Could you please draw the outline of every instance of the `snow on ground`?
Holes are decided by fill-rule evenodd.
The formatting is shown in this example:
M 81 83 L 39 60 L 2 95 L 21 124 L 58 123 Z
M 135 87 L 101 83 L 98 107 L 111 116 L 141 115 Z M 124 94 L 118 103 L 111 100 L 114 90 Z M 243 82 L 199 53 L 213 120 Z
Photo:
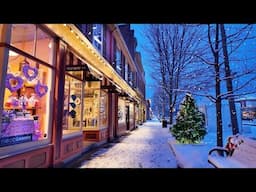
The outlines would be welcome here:
M 174 143 L 175 141 L 171 135 L 168 128 L 162 128 L 162 124 L 157 120 L 152 120 L 145 123 L 137 129 L 131 132 L 128 136 L 124 136 L 120 143 L 110 143 L 105 147 L 101 148 L 90 156 L 90 160 L 86 160 L 81 164 L 80 168 L 176 168 L 177 166 L 176 159 L 182 164 L 184 168 L 209 168 L 213 167 L 208 163 L 208 153 L 210 149 L 216 146 L 216 132 L 211 129 L 204 138 L 201 144 L 189 145 L 175 144 L 171 144 L 175 153 L 175 157 L 168 143 Z M 248 125 L 248 122 L 243 121 L 242 133 L 239 133 L 251 137 L 255 137 L 256 135 L 250 130 L 256 130 L 256 122 L 249 122 L 254 125 Z M 224 129 L 223 134 L 223 146 L 225 146 L 228 136 L 232 135 L 232 130 L 231 129 Z
M 217 134 L 216 136 L 216 131 L 212 128 L 207 134 L 201 142 L 200 144 L 176 144 L 174 138 L 172 138 L 169 142 L 175 154 L 178 163 L 180 167 L 187 168 L 213 168 L 213 166 L 212 165 L 208 163 L 208 154 L 209 150 L 216 146 L 217 141 L 216 140 Z M 242 121 L 242 129 L 240 134 L 244 135 L 247 137 L 256 138 L 256 121 L 249 121 L 251 122 Z M 224 129 L 223 132 L 223 146 L 225 146 L 227 142 L 227 138 L 232 135 L 232 132 L 231 127 L 228 129 Z
M 124 137 L 124 138 L 120 143 L 110 144 L 110 148 L 102 148 L 91 156 L 91 159 L 83 162 L 80 168 L 177 168 L 176 160 L 168 145 L 167 141 L 171 138 L 171 135 L 168 128 L 162 128 L 160 121 L 152 120 L 145 123 L 136 130 L 132 131 L 130 135 Z

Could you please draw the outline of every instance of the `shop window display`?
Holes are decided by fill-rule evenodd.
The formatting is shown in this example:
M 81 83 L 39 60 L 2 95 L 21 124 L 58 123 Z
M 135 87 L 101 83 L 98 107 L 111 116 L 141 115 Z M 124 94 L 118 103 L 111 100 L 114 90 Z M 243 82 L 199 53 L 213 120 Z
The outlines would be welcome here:
M 108 124 L 108 103 L 107 98 L 108 100 L 107 93 L 104 91 L 99 92 L 101 93 L 100 98 L 100 112 L 99 110 L 100 114 L 100 127 L 102 128 L 106 128 Z
M 53 68 L 49 67 L 53 62 L 53 49 L 48 47 L 44 49 L 42 47 L 41 51 L 36 53 L 38 58 L 48 58 L 49 65 L 43 64 L 25 56 L 12 50 L 9 50 L 9 55 L 8 59 L 5 83 L 2 117 L 2 124 L 0 132 L 0 147 L 33 141 L 43 140 L 49 138 L 50 115 L 51 95 Z M 19 49 L 24 52 L 31 54 L 34 58 L 35 56 L 37 46 L 44 41 L 53 42 L 53 39 L 45 33 L 42 39 L 39 36 L 35 35 L 38 31 L 36 26 L 31 24 L 18 24 L 12 26 L 11 41 L 11 45 Z
M 85 82 L 84 98 L 84 102 L 83 115 L 84 115 L 83 120 L 83 128 L 91 130 L 94 129 L 98 129 L 99 127 L 99 110 L 100 92 L 100 82 L 98 81 L 89 81 Z
M 65 81 L 64 100 L 64 109 L 63 128 L 63 134 L 67 134 L 82 130 L 81 129 L 81 114 L 82 104 L 81 100 L 82 88 L 82 82 L 79 80 L 71 76 L 67 75 L 65 77 Z
M 2 117 L 2 124 L 0 146 L 4 146 L 29 141 L 41 140 L 48 137 L 49 103 L 49 91 L 51 86 L 49 77 L 51 73 L 49 69 L 42 65 L 40 66 L 35 62 L 29 59 L 24 58 L 19 54 L 15 60 L 9 59 L 8 68 L 6 76 L 5 86 L 4 103 Z
M 125 105 L 125 100 L 119 98 L 118 101 L 118 123 L 121 124 L 125 123 L 125 119 L 126 121 L 125 116 L 126 112 L 124 111 L 126 110 Z

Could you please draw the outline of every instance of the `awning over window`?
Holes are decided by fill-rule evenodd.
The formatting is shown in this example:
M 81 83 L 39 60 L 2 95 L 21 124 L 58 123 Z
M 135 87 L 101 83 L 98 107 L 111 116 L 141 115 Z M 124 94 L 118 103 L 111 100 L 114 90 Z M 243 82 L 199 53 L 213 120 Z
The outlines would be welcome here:
M 103 78 L 103 74 L 93 67 L 88 64 L 87 66 L 91 75 L 92 75 L 99 80 L 102 80 Z

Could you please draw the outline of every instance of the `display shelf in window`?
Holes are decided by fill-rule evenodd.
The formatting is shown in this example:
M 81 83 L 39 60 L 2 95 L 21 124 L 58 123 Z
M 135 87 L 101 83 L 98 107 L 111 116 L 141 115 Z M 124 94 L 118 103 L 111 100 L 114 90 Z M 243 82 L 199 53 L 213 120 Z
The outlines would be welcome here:
M 83 116 L 84 114 L 83 121 L 83 127 L 86 128 L 98 128 L 99 106 L 99 90 L 86 89 L 85 91 L 84 98 L 84 105 Z

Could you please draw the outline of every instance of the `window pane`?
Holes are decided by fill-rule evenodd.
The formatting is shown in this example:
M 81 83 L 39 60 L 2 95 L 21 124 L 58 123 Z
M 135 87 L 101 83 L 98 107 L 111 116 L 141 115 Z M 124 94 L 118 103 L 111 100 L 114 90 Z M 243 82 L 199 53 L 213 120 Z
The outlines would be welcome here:
M 98 129 L 99 109 L 100 91 L 100 83 L 97 81 L 89 81 L 85 83 L 84 106 L 83 116 L 84 114 L 83 121 L 83 128 L 93 129 Z
M 118 124 L 122 124 L 125 123 L 125 109 L 126 111 L 125 104 L 125 100 L 119 98 L 118 101 Z
M 32 24 L 14 24 L 12 25 L 11 40 L 11 45 L 32 55 L 34 55 L 34 41 L 36 29 L 36 26 Z
M 81 100 L 82 86 L 82 82 L 70 76 L 66 75 L 65 77 L 65 81 L 64 100 L 64 105 L 63 130 L 63 134 L 67 134 L 82 130 L 81 129 L 81 107 L 82 105 Z
M 103 30 L 103 25 L 101 24 L 93 24 L 93 44 L 96 49 L 101 53 L 102 53 L 102 46 L 103 48 L 102 44 Z
M 53 60 L 53 51 L 52 51 L 54 47 L 54 42 L 52 38 L 47 34 L 41 30 L 42 29 L 37 28 L 37 32 L 36 51 L 36 57 L 50 64 L 52 64 Z
M 49 136 L 49 125 L 51 100 L 52 80 L 52 70 L 49 68 L 39 64 L 32 60 L 25 58 L 21 55 L 10 51 L 9 56 L 8 69 L 5 84 L 4 103 L 2 117 L 2 128 L 0 136 L 0 146 L 5 146 L 20 143 L 45 139 Z
M 100 102 L 100 127 L 103 128 L 107 127 L 108 123 L 108 95 L 105 91 L 101 91 Z
M 53 38 L 44 32 L 39 28 L 32 24 L 13 24 L 12 26 L 11 41 L 11 45 L 19 49 L 48 63 L 51 64 L 53 63 L 53 56 L 54 43 Z
M 119 72 L 117 73 L 121 75 L 122 66 L 120 65 L 122 65 L 121 60 L 121 50 L 117 48 L 116 51 L 116 71 Z

